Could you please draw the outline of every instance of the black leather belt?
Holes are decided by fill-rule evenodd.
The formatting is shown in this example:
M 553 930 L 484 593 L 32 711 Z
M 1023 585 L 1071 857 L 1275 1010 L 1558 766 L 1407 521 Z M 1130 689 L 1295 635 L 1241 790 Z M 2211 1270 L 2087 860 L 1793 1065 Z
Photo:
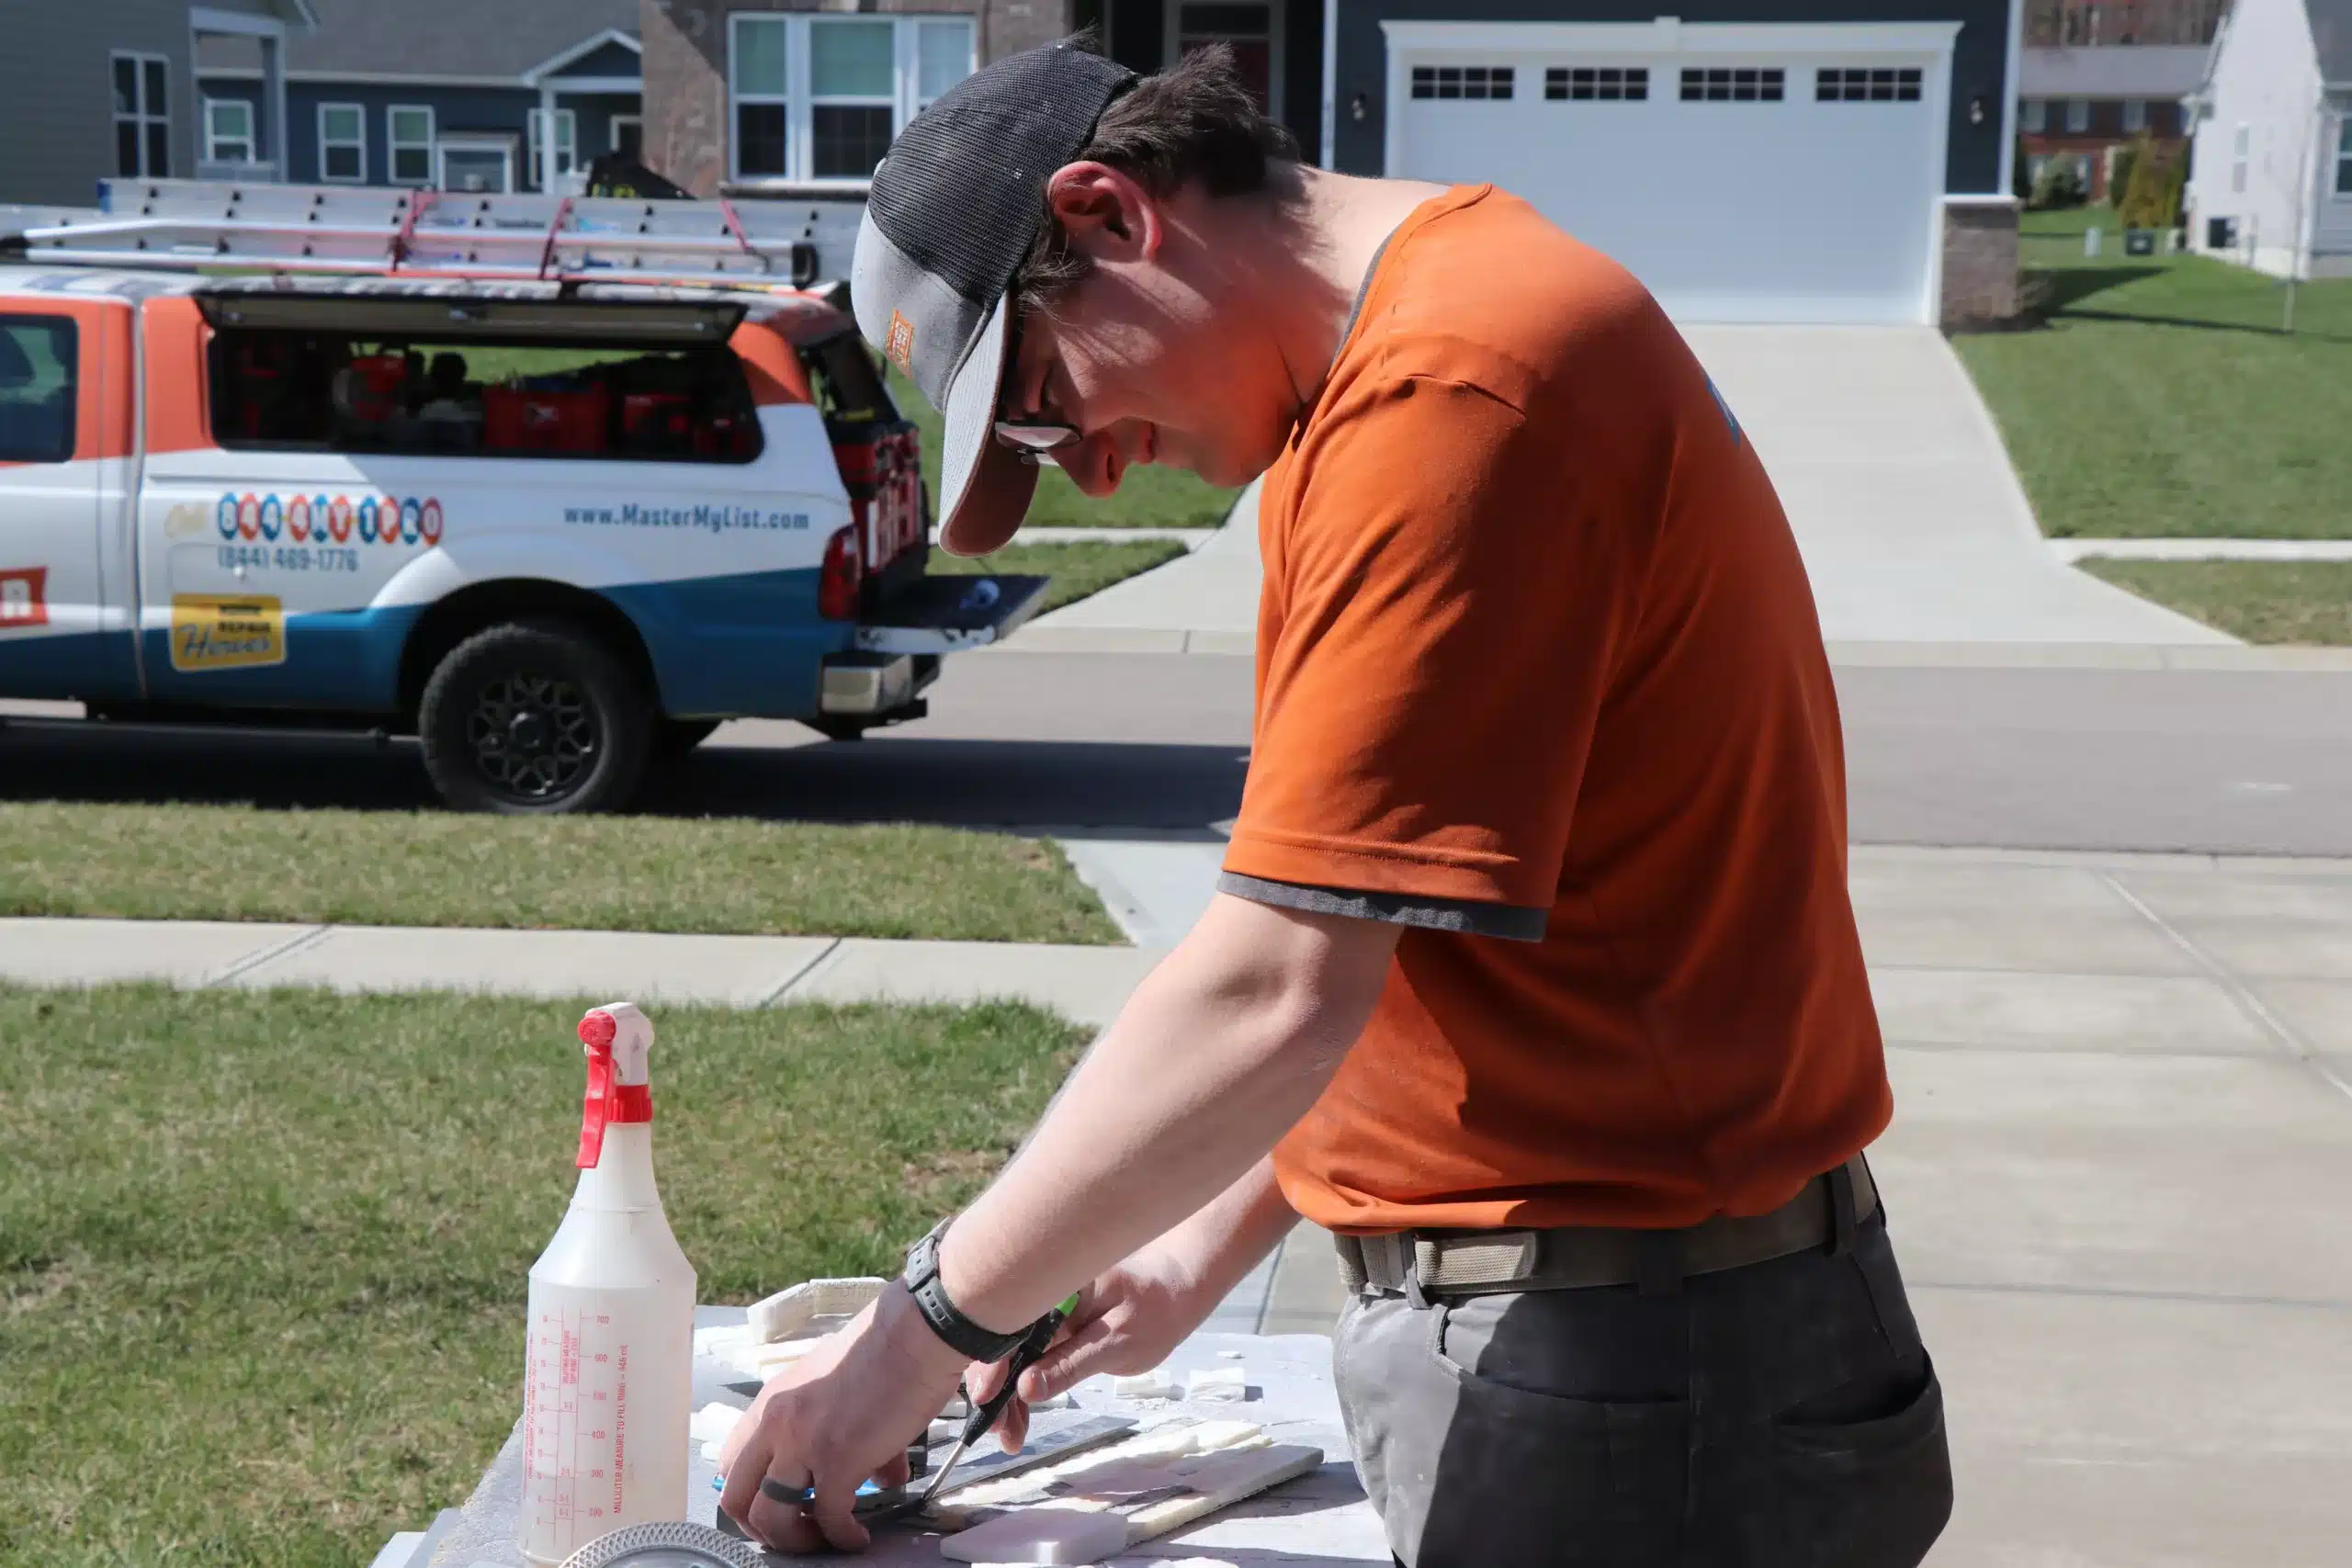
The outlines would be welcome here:
M 1362 1237 L 1336 1236 L 1341 1277 L 1351 1294 L 1372 1289 L 1425 1298 L 1630 1285 L 1669 1291 L 1684 1278 L 1748 1266 L 1815 1247 L 1835 1251 L 1849 1247 L 1856 1228 L 1878 1209 L 1878 1195 L 1865 1158 L 1859 1154 L 1838 1168 L 1813 1179 L 1794 1199 L 1774 1211 L 1753 1216 L 1717 1215 L 1692 1226 L 1658 1231 L 1608 1227 L 1411 1232 Z

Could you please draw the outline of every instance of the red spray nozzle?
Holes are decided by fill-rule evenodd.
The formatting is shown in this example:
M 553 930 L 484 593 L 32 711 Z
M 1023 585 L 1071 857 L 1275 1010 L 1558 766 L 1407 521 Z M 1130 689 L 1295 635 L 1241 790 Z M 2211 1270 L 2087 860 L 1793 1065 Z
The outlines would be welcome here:
M 650 1088 L 643 1081 L 645 1050 L 650 1043 L 651 1027 L 631 1004 L 623 1003 L 590 1010 L 581 1021 L 576 1032 L 587 1053 L 587 1079 L 576 1168 L 592 1168 L 599 1163 L 606 1126 L 651 1121 Z M 629 1062 L 616 1061 L 615 1044 L 620 1034 L 620 1020 L 615 1014 L 623 1010 L 640 1029 L 634 1030 Z M 640 1080 L 632 1084 L 622 1080 L 632 1077 Z

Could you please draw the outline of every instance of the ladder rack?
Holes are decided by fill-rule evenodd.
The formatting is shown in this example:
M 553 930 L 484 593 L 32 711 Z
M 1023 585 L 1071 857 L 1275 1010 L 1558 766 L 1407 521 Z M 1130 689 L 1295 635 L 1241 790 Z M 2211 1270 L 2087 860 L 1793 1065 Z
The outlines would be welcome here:
M 816 280 L 822 260 L 844 274 L 863 206 L 862 190 L 784 199 L 693 200 L 441 192 L 426 189 L 121 179 L 103 181 L 98 209 L 0 208 L 0 254 L 79 265 L 250 269 L 276 272 L 443 276 L 550 282 L 647 282 L 804 288 Z

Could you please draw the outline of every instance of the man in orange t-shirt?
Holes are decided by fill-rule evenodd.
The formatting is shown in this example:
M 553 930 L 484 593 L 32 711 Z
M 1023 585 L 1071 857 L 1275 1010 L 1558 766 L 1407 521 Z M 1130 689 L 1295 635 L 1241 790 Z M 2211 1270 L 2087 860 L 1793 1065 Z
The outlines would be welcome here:
M 1046 453 L 1088 493 L 1108 493 L 1134 462 L 1170 462 L 1225 484 L 1263 476 L 1257 707 L 1250 773 L 1216 899 L 1092 1049 L 1026 1145 L 985 1193 L 914 1250 L 902 1286 L 764 1393 L 725 1451 L 727 1512 L 779 1547 L 864 1541 L 848 1505 L 967 1372 L 984 1395 L 1013 1338 L 1074 1287 L 1081 1304 L 1020 1395 L 1156 1365 L 1303 1216 L 1333 1231 L 1347 1297 L 1334 1367 L 1355 1461 L 1399 1562 L 1418 1567 L 1565 1562 L 1910 1568 L 1941 1532 L 1951 1499 L 1939 1385 L 1907 1304 L 1863 1151 L 1892 1113 L 1881 1042 L 1848 895 L 1839 718 L 1812 597 L 1788 525 L 1753 446 L 1672 326 L 1634 279 L 1503 191 L 1351 178 L 1305 168 L 1214 50 L 1146 80 L 1081 49 L 1056 45 L 984 68 L 910 125 L 876 175 L 852 283 L 863 330 L 946 412 L 942 542 L 977 556 L 1012 536 Z

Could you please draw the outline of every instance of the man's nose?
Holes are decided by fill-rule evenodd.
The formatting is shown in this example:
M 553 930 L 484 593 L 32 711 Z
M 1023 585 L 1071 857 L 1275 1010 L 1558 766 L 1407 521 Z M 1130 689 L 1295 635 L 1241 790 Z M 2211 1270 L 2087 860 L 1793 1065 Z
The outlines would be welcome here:
M 1081 493 L 1094 500 L 1114 493 L 1120 480 L 1115 445 L 1107 433 L 1099 433 L 1060 449 L 1056 455 L 1060 466 Z

